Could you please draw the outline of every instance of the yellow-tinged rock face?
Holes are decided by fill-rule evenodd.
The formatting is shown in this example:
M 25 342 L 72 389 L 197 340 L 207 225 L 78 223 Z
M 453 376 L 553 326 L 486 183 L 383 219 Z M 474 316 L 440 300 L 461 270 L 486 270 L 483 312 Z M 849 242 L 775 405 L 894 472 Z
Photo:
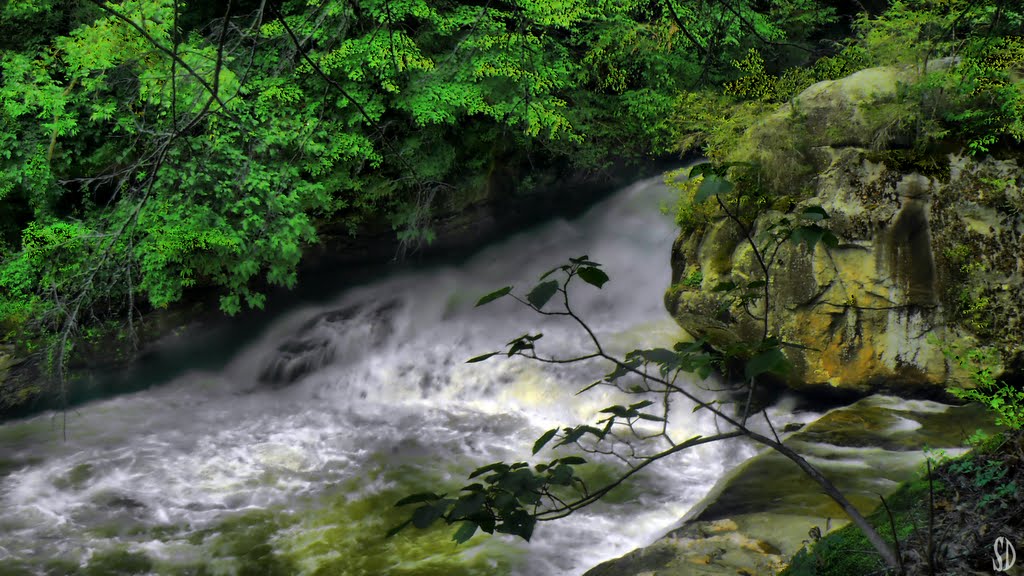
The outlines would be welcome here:
M 946 385 L 974 386 L 967 372 L 944 356 L 942 345 L 957 344 L 963 349 L 988 343 L 1010 353 L 1003 363 L 1024 360 L 1024 172 L 1013 160 L 976 160 L 953 154 L 939 160 L 949 171 L 924 175 L 903 169 L 869 147 L 887 143 L 888 114 L 898 112 L 898 84 L 914 75 L 910 69 L 881 68 L 862 71 L 841 80 L 817 83 L 750 129 L 729 160 L 761 162 L 765 177 L 796 204 L 789 214 L 820 205 L 831 217 L 821 223 L 838 237 L 841 245 L 828 250 L 821 242 L 809 253 L 805 245 L 783 244 L 771 269 L 770 333 L 799 346 L 784 349 L 794 368 L 785 379 L 793 387 L 825 386 L 859 390 L 923 388 Z M 677 283 L 666 296 L 666 305 L 685 331 L 721 347 L 739 341 L 756 342 L 762 337 L 763 325 L 757 318 L 764 304 L 733 305 L 710 289 L 721 282 L 743 283 L 763 279 L 753 250 L 730 220 L 720 213 L 719 219 L 677 241 L 672 259 Z M 754 237 L 786 215 L 769 209 L 754 223 Z M 701 286 L 681 285 L 679 270 L 703 275 Z

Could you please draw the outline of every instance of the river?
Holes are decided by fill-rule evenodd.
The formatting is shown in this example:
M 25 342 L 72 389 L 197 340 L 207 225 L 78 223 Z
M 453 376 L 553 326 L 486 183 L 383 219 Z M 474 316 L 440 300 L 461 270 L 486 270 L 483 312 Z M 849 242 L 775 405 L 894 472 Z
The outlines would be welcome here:
M 393 509 L 394 501 L 410 492 L 459 488 L 473 468 L 492 461 L 529 459 L 533 440 L 550 427 L 594 422 L 600 408 L 634 399 L 602 386 L 578 397 L 575 392 L 608 370 L 598 362 L 554 366 L 501 356 L 469 365 L 467 358 L 503 348 L 505 342 L 526 332 L 543 331 L 540 349 L 557 356 L 586 350 L 586 334 L 563 318 L 543 318 L 508 299 L 474 309 L 479 296 L 510 283 L 523 295 L 544 271 L 584 253 L 602 264 L 612 280 L 601 290 L 581 283 L 571 293 L 574 306 L 613 351 L 668 345 L 683 336 L 661 304 L 670 279 L 669 255 L 676 228 L 661 209 L 673 195 L 658 177 L 628 186 L 573 221 L 552 221 L 489 246 L 456 265 L 401 271 L 338 293 L 328 301 L 298 302 L 215 366 L 189 367 L 186 353 L 180 375 L 140 391 L 87 403 L 67 413 L 67 440 L 52 413 L 0 424 L 0 566 L 0 574 L 124 573 L 193 574 L 460 575 L 571 576 L 658 538 L 727 471 L 755 453 L 754 447 L 738 442 L 702 446 L 648 469 L 605 501 L 559 521 L 539 525 L 530 544 L 507 536 L 478 536 L 460 547 L 451 541 L 452 527 L 406 531 L 386 541 L 383 533 L 410 511 Z M 679 439 L 714 432 L 714 421 L 677 401 L 671 428 Z M 597 482 L 622 471 L 616 462 L 596 460 L 580 469 Z M 814 418 L 779 405 L 770 409 L 776 426 Z

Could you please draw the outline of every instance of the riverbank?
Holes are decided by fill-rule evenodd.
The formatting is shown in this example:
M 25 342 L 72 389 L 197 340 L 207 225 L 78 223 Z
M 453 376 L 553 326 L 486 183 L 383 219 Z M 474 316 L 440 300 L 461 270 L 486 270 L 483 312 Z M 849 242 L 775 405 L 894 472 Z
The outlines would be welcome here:
M 636 576 L 653 572 L 659 576 L 765 575 L 782 573 L 796 555 L 795 567 L 805 565 L 806 549 L 826 551 L 829 545 L 817 548 L 815 543 L 825 535 L 829 542 L 860 533 L 834 501 L 788 459 L 769 450 L 738 466 L 726 476 L 668 532 L 653 544 L 588 571 L 585 576 Z M 872 396 L 847 406 L 836 408 L 806 426 L 782 433 L 782 440 L 822 471 L 865 516 L 880 507 L 880 498 L 889 498 L 909 485 L 916 490 L 927 459 L 942 453 L 951 457 L 964 454 L 967 437 L 979 431 L 996 432 L 990 415 L 978 405 L 950 406 L 927 400 L 906 400 L 884 396 Z M 863 550 L 872 565 L 871 570 L 846 570 L 826 556 L 818 572 L 795 571 L 791 573 L 848 576 L 868 574 L 880 568 L 866 541 L 859 548 L 840 545 L 841 555 L 848 556 L 855 550 Z M 879 525 L 882 532 L 889 536 L 885 525 Z

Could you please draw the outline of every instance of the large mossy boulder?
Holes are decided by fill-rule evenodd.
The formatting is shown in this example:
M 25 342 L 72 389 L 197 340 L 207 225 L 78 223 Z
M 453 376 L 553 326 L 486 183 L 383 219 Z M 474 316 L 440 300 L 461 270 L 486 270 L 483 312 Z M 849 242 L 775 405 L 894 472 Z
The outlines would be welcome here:
M 911 71 L 884 68 L 861 71 L 844 79 L 816 84 L 748 130 L 730 159 L 757 162 L 778 200 L 756 220 L 754 237 L 788 213 L 819 205 L 832 217 L 823 223 L 840 239 L 837 247 L 783 244 L 771 280 L 770 321 L 783 341 L 795 345 L 784 349 L 794 368 L 786 377 L 787 385 L 799 388 L 835 387 L 864 393 L 874 390 L 930 394 L 949 384 L 972 386 L 968 371 L 942 352 L 953 347 L 964 352 L 985 343 L 1004 351 L 1003 367 L 1020 363 L 1024 333 L 1024 172 L 1014 159 L 973 158 L 954 152 L 908 162 L 909 155 L 897 148 L 908 136 L 899 129 L 898 113 L 908 108 L 899 88 Z M 717 346 L 758 341 L 762 334 L 761 307 L 750 312 L 711 290 L 721 282 L 741 283 L 762 279 L 753 251 L 737 227 L 720 212 L 703 225 L 683 230 L 673 249 L 673 285 L 666 295 L 666 306 L 685 330 Z

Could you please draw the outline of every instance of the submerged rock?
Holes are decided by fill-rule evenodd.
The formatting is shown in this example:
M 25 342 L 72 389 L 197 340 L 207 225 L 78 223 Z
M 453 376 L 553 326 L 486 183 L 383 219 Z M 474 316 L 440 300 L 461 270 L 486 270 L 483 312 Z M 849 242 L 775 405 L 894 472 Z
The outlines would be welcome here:
M 260 381 L 278 387 L 291 384 L 327 365 L 344 361 L 352 356 L 381 345 L 394 333 L 393 314 L 400 304 L 397 300 L 390 300 L 374 305 L 353 305 L 323 313 L 304 323 L 294 335 L 277 347 L 276 354 L 266 361 L 260 375 Z

